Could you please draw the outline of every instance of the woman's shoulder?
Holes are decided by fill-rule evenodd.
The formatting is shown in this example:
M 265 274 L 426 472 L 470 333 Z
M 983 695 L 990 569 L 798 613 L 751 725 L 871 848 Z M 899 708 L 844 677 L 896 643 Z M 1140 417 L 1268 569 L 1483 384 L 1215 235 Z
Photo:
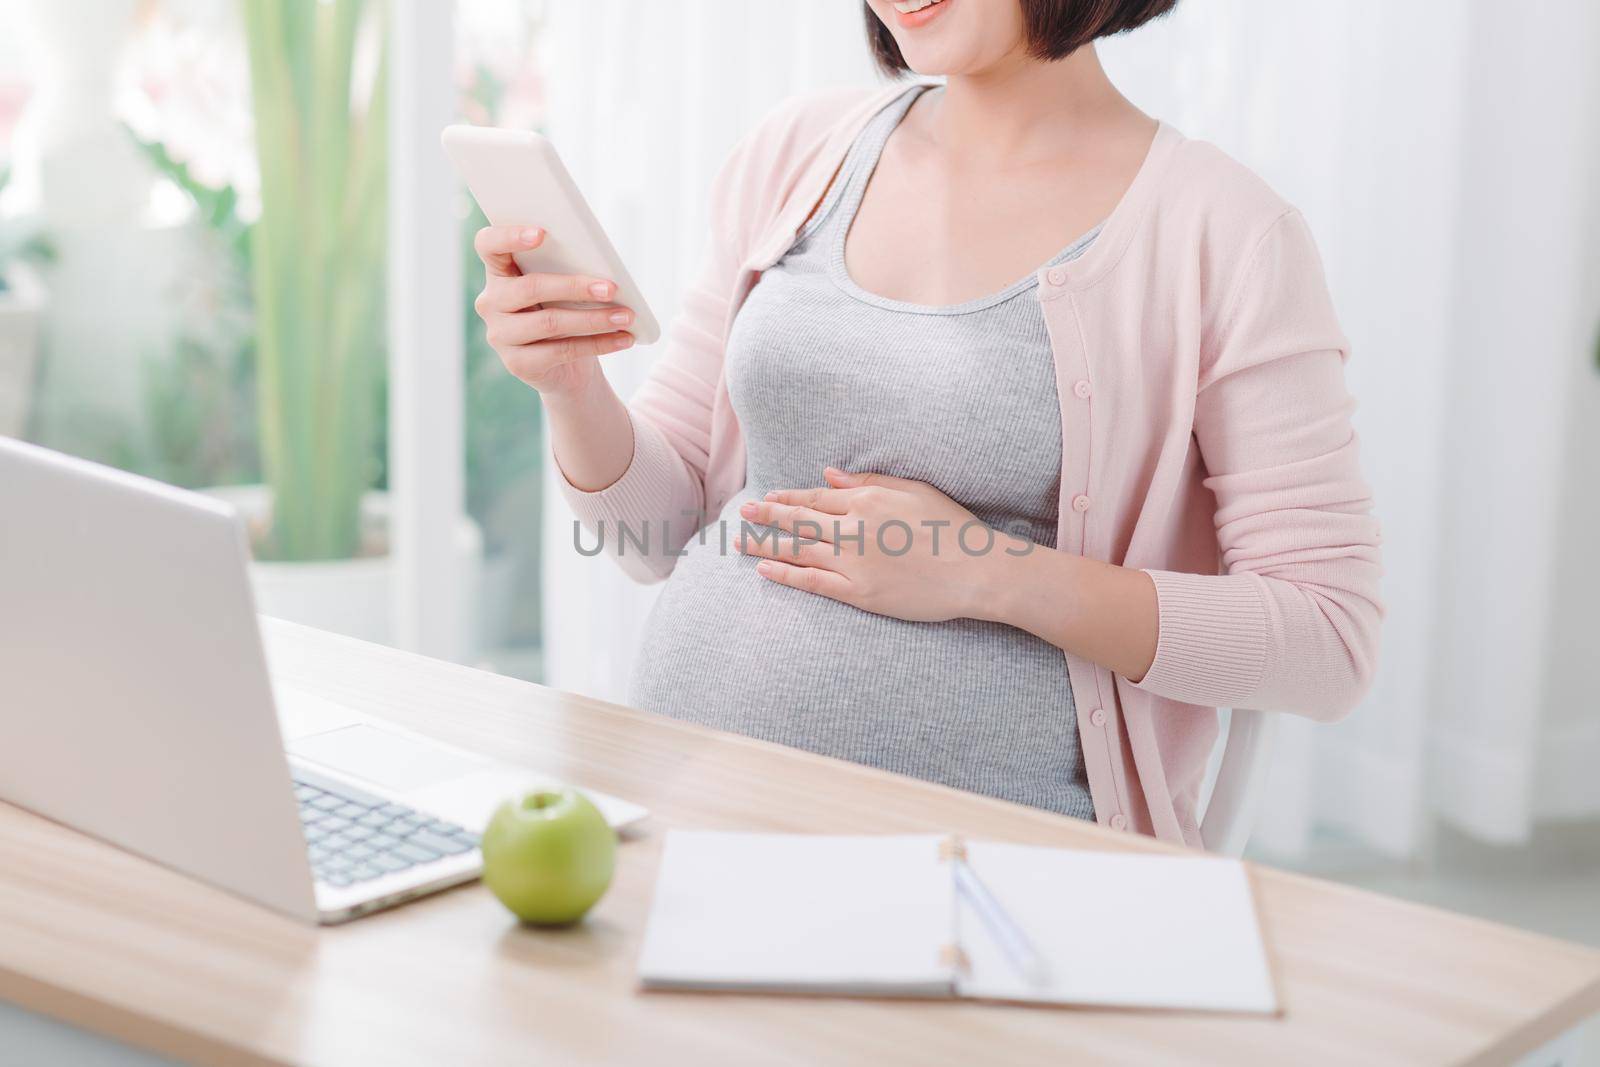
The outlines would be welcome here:
M 792 183 L 792 177 L 821 155 L 847 141 L 850 132 L 907 87 L 891 86 L 839 88 L 809 92 L 790 97 L 773 108 L 742 137 L 731 153 L 727 165 L 753 184 L 783 186 Z
M 1201 291 L 1211 295 L 1207 311 L 1226 318 L 1238 305 L 1240 299 L 1263 287 L 1248 284 L 1252 279 L 1273 278 L 1273 285 L 1313 294 L 1326 292 L 1326 281 L 1313 233 L 1298 209 L 1252 169 L 1209 142 L 1188 139 L 1171 130 L 1169 152 L 1155 188 L 1153 217 L 1144 228 L 1146 253 L 1172 270 L 1197 273 Z
M 1174 270 L 1196 273 L 1203 299 L 1202 312 L 1208 334 L 1237 326 L 1242 321 L 1271 321 L 1280 330 L 1289 322 L 1324 339 L 1327 348 L 1343 347 L 1314 236 L 1300 211 L 1257 173 L 1213 144 L 1177 137 L 1161 175 L 1147 253 Z
M 853 114 L 863 113 L 875 103 L 880 106 L 910 87 L 905 84 L 888 85 L 840 87 L 807 91 L 786 98 L 766 113 L 753 129 L 749 139 L 765 143 L 813 141 L 826 136 Z
M 910 87 L 908 83 L 883 86 L 843 88 L 809 92 L 786 99 L 757 122 L 733 148 L 718 178 L 713 203 L 726 223 L 742 229 L 754 226 L 757 230 L 779 212 L 810 170 L 826 169 L 844 155 L 852 134 L 883 106 Z
M 1192 223 L 1208 242 L 1237 250 L 1251 248 L 1288 216 L 1298 214 L 1295 207 L 1252 169 L 1210 142 L 1179 136 L 1164 178 L 1159 200 L 1162 212 L 1174 219 Z

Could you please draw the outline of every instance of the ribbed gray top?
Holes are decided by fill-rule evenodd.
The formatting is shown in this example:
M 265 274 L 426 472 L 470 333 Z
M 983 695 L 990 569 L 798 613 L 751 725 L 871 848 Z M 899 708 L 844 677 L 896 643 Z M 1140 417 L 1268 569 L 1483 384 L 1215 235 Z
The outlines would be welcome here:
M 847 232 L 886 139 L 924 87 L 914 87 L 874 118 L 852 147 L 833 189 L 788 255 L 765 272 L 737 315 L 728 343 L 726 379 L 747 443 L 747 485 L 700 540 L 692 541 L 657 600 L 631 689 L 636 707 L 1084 818 L 1093 817 L 1064 655 L 1057 648 L 1018 629 L 970 620 L 928 624 L 898 621 L 769 582 L 756 575 L 753 560 L 724 547 L 740 530 L 739 505 L 772 489 L 821 486 L 827 464 L 930 482 L 990 524 L 1054 546 L 1063 438 L 1051 347 L 1036 297 L 1034 272 L 998 293 L 950 306 L 920 306 L 867 293 L 850 278 L 843 259 Z M 1090 245 L 1091 232 L 1051 261 L 1071 259 Z M 946 532 L 940 551 L 955 551 Z

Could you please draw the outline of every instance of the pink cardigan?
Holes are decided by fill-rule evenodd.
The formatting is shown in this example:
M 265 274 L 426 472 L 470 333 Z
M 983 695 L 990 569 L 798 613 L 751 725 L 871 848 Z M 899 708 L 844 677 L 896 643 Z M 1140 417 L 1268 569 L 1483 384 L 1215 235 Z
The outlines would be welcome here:
M 1360 471 L 1342 368 L 1347 354 L 1310 233 L 1301 217 L 1254 175 L 1215 148 L 1162 125 L 1136 178 L 1091 248 L 1080 259 L 1041 271 L 1038 294 L 1055 358 L 1063 437 L 1058 549 L 1149 572 L 1159 595 L 1159 641 L 1153 666 L 1138 684 L 1067 653 L 1093 804 L 1101 823 L 1199 847 L 1197 808 L 1204 769 L 1218 731 L 1217 707 L 1263 708 L 1332 721 L 1353 707 L 1372 678 L 1380 619 L 1378 527 Z M 635 440 L 632 463 L 618 483 L 593 494 L 566 487 L 575 514 L 588 525 L 616 523 L 671 522 L 678 548 L 695 532 L 686 512 L 714 516 L 743 485 L 745 449 L 723 375 L 724 343 L 735 314 L 763 270 L 783 257 L 866 120 L 905 86 L 801 98 L 775 111 L 738 146 L 714 184 L 709 259 L 647 380 L 630 403 Z M 619 562 L 640 580 L 665 578 L 677 558 L 666 551 L 643 557 L 630 549 Z

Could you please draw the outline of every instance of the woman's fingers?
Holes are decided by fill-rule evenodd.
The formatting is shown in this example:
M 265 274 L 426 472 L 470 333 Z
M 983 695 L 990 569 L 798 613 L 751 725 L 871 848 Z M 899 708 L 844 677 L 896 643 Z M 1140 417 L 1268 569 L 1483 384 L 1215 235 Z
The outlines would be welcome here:
M 540 227 L 524 226 L 489 226 L 479 229 L 474 237 L 474 249 L 484 263 L 489 276 L 514 277 L 522 274 L 512 257 L 514 253 L 530 250 L 539 246 L 544 241 L 545 233 Z
M 872 505 L 894 500 L 896 492 L 913 492 L 928 488 L 924 483 L 876 473 L 850 473 L 829 466 L 823 471 L 829 487 L 779 490 L 766 493 L 765 502 L 807 509 L 835 516 L 872 511 Z
M 815 488 L 813 489 L 783 490 L 770 492 L 765 495 L 765 501 L 804 508 L 836 516 L 847 514 L 858 490 L 853 489 Z
M 791 563 L 772 559 L 763 559 L 756 566 L 757 573 L 766 579 L 804 591 L 843 601 L 847 600 L 851 589 L 851 582 L 845 576 L 836 572 L 808 566 L 797 566 Z
M 615 283 L 605 279 L 590 276 L 535 273 L 518 276 L 490 276 L 474 305 L 480 315 L 519 312 L 544 304 L 559 302 L 606 302 L 615 297 L 617 289 Z
M 486 267 L 486 283 L 475 302 L 475 308 L 486 323 L 485 336 L 512 374 L 541 390 L 569 379 L 551 375 L 569 363 L 627 350 L 635 340 L 626 330 L 635 321 L 632 310 L 616 305 L 591 308 L 557 307 L 555 303 L 603 303 L 614 298 L 618 289 L 613 281 L 589 276 L 542 273 L 523 274 L 515 262 L 515 254 L 539 247 L 546 240 L 545 230 L 534 226 L 488 226 L 474 234 L 474 248 Z
M 833 570 L 839 566 L 840 559 L 833 546 L 802 536 L 789 535 L 770 528 L 764 531 L 746 531 L 734 542 L 739 551 L 747 555 L 786 562 L 805 567 Z
M 499 349 L 505 364 L 517 377 L 528 380 L 544 375 L 557 366 L 585 358 L 601 356 L 630 348 L 634 341 L 633 335 L 625 332 L 615 332 L 600 335 L 566 338 Z
M 800 537 L 804 537 L 833 544 L 839 524 L 839 516 L 802 507 L 767 501 L 749 501 L 740 506 L 741 518 L 777 528 Z
M 911 490 L 927 484 L 906 479 L 873 472 L 848 472 L 832 467 L 825 467 L 824 476 L 830 485 L 839 488 L 860 488 L 874 486 L 906 490 Z
M 633 322 L 633 314 L 628 308 L 618 307 L 579 310 L 546 306 L 530 311 L 492 316 L 485 334 L 494 348 L 510 347 L 557 339 L 605 334 L 624 329 Z

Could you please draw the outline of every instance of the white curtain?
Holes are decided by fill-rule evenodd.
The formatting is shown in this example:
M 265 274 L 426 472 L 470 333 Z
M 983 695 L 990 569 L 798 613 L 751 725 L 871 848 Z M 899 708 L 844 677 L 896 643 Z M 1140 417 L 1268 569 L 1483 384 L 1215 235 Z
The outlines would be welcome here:
M 1144 109 L 1242 159 L 1304 211 L 1318 237 L 1354 355 L 1348 377 L 1362 405 L 1356 421 L 1384 529 L 1389 609 L 1380 674 L 1371 695 L 1346 723 L 1323 728 L 1286 716 L 1255 841 L 1267 853 L 1301 853 L 1318 827 L 1334 827 L 1395 855 L 1415 851 L 1436 815 L 1491 841 L 1518 841 L 1537 818 L 1600 814 L 1600 623 L 1600 380 L 1588 355 L 1600 313 L 1600 6 L 1585 0 L 1548 0 L 1509 8 L 1492 0 L 1341 0 L 1182 0 L 1175 16 L 1101 47 L 1115 81 Z M 649 3 L 625 0 L 552 0 L 548 63 L 553 133 L 662 314 L 669 316 L 700 251 L 708 180 L 734 138 L 784 95 L 829 85 L 872 82 L 854 0 Z M 619 700 L 650 598 L 604 563 L 571 552 L 571 516 L 552 506 L 546 606 L 550 682 Z M 611 364 L 614 382 L 628 390 L 651 359 L 647 349 Z
M 1489 841 L 1515 843 L 1537 818 L 1600 813 L 1600 687 L 1592 666 L 1600 636 L 1591 605 L 1599 594 L 1600 384 L 1588 355 L 1600 313 L 1596 250 L 1600 206 L 1600 86 L 1593 58 L 1600 49 L 1600 7 L 1582 0 L 1550 0 L 1509 9 L 1491 0 L 1348 0 L 1339 4 L 1261 0 L 1187 0 L 1174 18 L 1103 48 L 1112 75 L 1139 104 L 1244 160 L 1305 211 L 1323 249 L 1335 297 L 1355 352 L 1348 373 L 1361 407 L 1356 420 L 1384 531 L 1388 609 L 1380 674 L 1370 697 L 1346 722 L 1329 729 L 1287 717 L 1255 841 L 1266 852 L 1302 853 L 1317 826 L 1332 826 L 1397 856 L 1417 849 L 1435 814 Z

